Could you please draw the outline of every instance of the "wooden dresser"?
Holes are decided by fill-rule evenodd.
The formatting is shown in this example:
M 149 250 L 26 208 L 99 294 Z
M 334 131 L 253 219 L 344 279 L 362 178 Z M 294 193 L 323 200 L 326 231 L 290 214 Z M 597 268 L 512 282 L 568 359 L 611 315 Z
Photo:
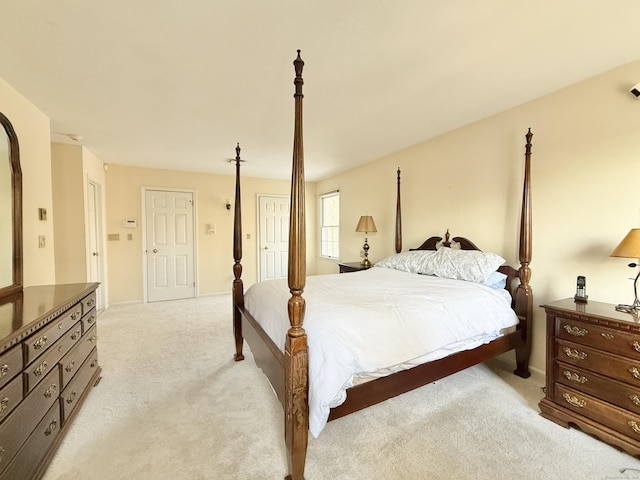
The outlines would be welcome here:
M 87 394 L 98 381 L 101 371 L 97 358 L 96 293 L 97 283 L 26 287 L 22 292 L 4 300 L 0 307 L 0 462 L 0 480 L 23 480 L 40 478 Z
M 572 298 L 545 305 L 547 329 L 546 386 L 545 397 L 539 404 L 542 416 L 566 427 L 573 425 L 635 456 L 640 456 L 640 323 L 633 315 L 615 311 L 615 305 L 600 302 L 576 303 Z

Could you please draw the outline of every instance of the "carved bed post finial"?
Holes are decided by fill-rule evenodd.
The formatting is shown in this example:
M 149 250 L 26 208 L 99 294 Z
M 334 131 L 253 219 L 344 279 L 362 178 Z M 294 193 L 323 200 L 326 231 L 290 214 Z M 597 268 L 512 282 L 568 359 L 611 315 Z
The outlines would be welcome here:
M 442 243 L 443 246 L 447 247 L 451 247 L 450 236 L 450 234 L 449 229 L 447 229 L 445 234 L 445 238 L 443 242 Z
M 308 356 L 307 335 L 303 327 L 306 303 L 302 295 L 306 280 L 306 245 L 304 157 L 302 127 L 302 103 L 303 99 L 302 88 L 303 84 L 302 73 L 304 63 L 298 50 L 297 58 L 293 62 L 296 75 L 294 82 L 295 88 L 295 106 L 294 135 L 289 234 L 288 282 L 291 295 L 288 304 L 288 312 L 290 324 L 285 343 L 285 439 L 288 451 L 289 474 L 286 480 L 304 480 L 304 471 L 308 438 L 309 413 L 308 406 Z
M 520 284 L 516 290 L 515 299 L 515 310 L 518 315 L 527 319 L 527 324 L 523 334 L 524 345 L 516 349 L 516 359 L 517 367 L 514 373 L 524 378 L 528 378 L 530 374 L 528 366 L 531 349 L 532 335 L 533 311 L 532 289 L 529 284 L 531 275 L 530 264 L 532 256 L 532 219 L 531 196 L 531 142 L 533 135 L 530 128 L 526 134 L 525 157 L 525 165 L 523 191 L 520 229 L 519 260 L 521 265 L 519 269 Z
M 234 277 L 232 289 L 233 298 L 233 318 L 234 332 L 236 351 L 234 358 L 237 362 L 244 359 L 242 350 L 243 346 L 243 341 L 241 317 L 238 308 L 243 306 L 243 283 L 241 278 L 242 270 L 241 260 L 242 258 L 242 235 L 241 204 L 240 175 L 240 165 L 242 161 L 240 157 L 240 146 L 237 142 L 235 159 L 236 167 L 235 203 L 234 210 L 234 224 L 233 247 L 234 260 L 233 271 Z
M 402 231 L 401 208 L 401 171 L 399 166 L 397 172 L 397 195 L 396 214 L 395 237 L 395 247 L 396 253 L 400 253 L 402 249 Z

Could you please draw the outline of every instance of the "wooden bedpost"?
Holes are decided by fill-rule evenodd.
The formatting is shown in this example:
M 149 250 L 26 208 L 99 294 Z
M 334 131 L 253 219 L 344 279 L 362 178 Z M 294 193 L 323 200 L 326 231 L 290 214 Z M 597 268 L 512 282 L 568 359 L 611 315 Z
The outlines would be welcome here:
M 293 157 L 289 232 L 288 281 L 291 296 L 288 302 L 288 312 L 290 323 L 285 345 L 285 439 L 288 451 L 289 473 L 285 480 L 303 480 L 308 438 L 309 413 L 308 408 L 308 357 L 307 334 L 302 326 L 305 312 L 305 301 L 302 296 L 306 279 L 306 249 L 304 161 L 302 127 L 302 103 L 303 99 L 302 88 L 303 84 L 302 71 L 304 64 L 299 51 L 294 63 L 296 76 L 294 81 L 295 89 L 295 111 Z
M 241 260 L 242 256 L 241 198 L 240 183 L 240 164 L 242 161 L 240 157 L 240 147 L 238 142 L 236 149 L 236 179 L 235 194 L 234 217 L 234 227 L 233 246 L 234 262 L 233 269 L 234 277 L 232 291 L 233 313 L 233 323 L 236 352 L 234 356 L 235 361 L 239 361 L 244 360 L 243 350 L 243 342 L 242 325 L 239 307 L 243 306 L 243 283 L 241 278 L 242 270 Z
M 523 193 L 520 231 L 519 260 L 521 265 L 519 270 L 520 278 L 520 284 L 517 288 L 515 299 L 515 310 L 518 315 L 526 318 L 526 327 L 523 331 L 524 345 L 516 348 L 516 359 L 517 367 L 514 373 L 526 379 L 530 376 L 529 367 L 529 360 L 531 351 L 533 314 L 532 290 L 529 284 L 531 273 L 529 265 L 532 257 L 532 221 L 531 198 L 531 141 L 533 135 L 529 127 L 526 137 L 525 158 L 525 167 Z
M 401 189 L 400 185 L 401 181 L 401 171 L 398 166 L 397 173 L 397 198 L 396 213 L 395 236 L 395 247 L 396 253 L 400 253 L 402 249 L 402 232 L 401 209 L 401 194 L 400 196 Z

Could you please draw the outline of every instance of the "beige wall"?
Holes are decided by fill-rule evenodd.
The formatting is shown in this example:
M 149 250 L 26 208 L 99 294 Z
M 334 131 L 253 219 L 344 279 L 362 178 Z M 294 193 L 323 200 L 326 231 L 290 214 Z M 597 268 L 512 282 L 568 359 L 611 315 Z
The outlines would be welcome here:
M 52 142 L 51 151 L 53 194 L 53 203 L 55 215 L 54 232 L 57 241 L 55 247 L 56 279 L 57 283 L 66 283 L 87 282 L 86 245 L 84 231 L 85 219 L 83 185 L 83 172 L 82 147 L 78 145 L 70 145 Z
M 518 227 L 526 129 L 530 126 L 534 134 L 532 162 L 533 206 L 533 235 L 532 284 L 536 308 L 532 366 L 544 370 L 544 311 L 537 306 L 554 300 L 574 296 L 577 275 L 586 275 L 589 300 L 629 304 L 633 299 L 633 284 L 628 278 L 636 273 L 626 266 L 630 260 L 609 257 L 610 253 L 632 227 L 640 227 L 640 201 L 637 194 L 637 180 L 640 176 L 640 102 L 627 91 L 640 80 L 640 62 L 635 62 L 597 77 L 402 151 L 318 184 L 318 193 L 339 188 L 341 192 L 341 252 L 344 260 L 358 260 L 363 238 L 354 232 L 358 217 L 366 211 L 373 215 L 379 232 L 369 236 L 370 257 L 374 262 L 394 252 L 395 172 L 398 165 L 403 171 L 402 191 L 404 250 L 416 246 L 429 235 L 442 234 L 448 227 L 452 234 L 465 236 L 476 242 L 482 249 L 502 254 L 511 264 L 517 263 Z M 336 269 L 331 262 L 319 262 L 318 272 L 332 272 Z
M 23 230 L 24 258 L 23 265 L 25 286 L 55 283 L 54 240 L 52 202 L 52 192 L 50 150 L 50 134 L 49 119 L 23 96 L 0 78 L 0 110 L 11 122 L 18 136 L 23 183 Z M 39 221 L 38 208 L 46 208 L 49 214 L 47 221 Z M 38 238 L 42 234 L 47 239 L 45 248 L 38 248 Z
M 110 165 L 106 175 L 106 188 L 107 210 L 106 234 L 120 234 L 120 241 L 107 241 L 109 297 L 110 303 L 138 302 L 144 299 L 142 192 L 143 187 L 194 190 L 196 194 L 197 280 L 199 295 L 230 291 L 233 278 L 232 268 L 233 262 L 232 240 L 233 236 L 233 209 L 229 212 L 225 206 L 226 199 L 235 199 L 235 176 L 230 176 Z M 290 181 L 262 179 L 247 177 L 242 179 L 243 235 L 243 281 L 246 288 L 256 282 L 257 276 L 257 222 L 256 211 L 258 194 L 289 194 Z M 137 220 L 137 227 L 133 229 L 123 227 L 121 222 L 126 219 Z M 216 234 L 208 236 L 205 232 L 205 224 L 216 224 Z M 309 188 L 307 203 L 313 205 L 314 192 L 312 184 Z M 312 274 L 314 249 L 310 248 L 308 255 L 310 264 L 309 269 Z M 309 221 L 313 226 L 315 214 L 310 212 Z M 133 240 L 127 240 L 128 233 L 133 233 Z

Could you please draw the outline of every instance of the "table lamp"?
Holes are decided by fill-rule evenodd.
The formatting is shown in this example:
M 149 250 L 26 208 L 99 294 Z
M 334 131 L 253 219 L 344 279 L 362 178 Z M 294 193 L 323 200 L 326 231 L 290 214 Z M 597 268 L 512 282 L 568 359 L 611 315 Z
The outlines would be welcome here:
M 363 247 L 364 254 L 364 258 L 361 263 L 362 266 L 367 267 L 371 267 L 371 263 L 368 259 L 368 253 L 369 247 L 368 243 L 367 236 L 369 232 L 377 232 L 376 226 L 373 217 L 368 215 L 364 215 L 360 217 L 360 218 L 356 228 L 356 232 L 365 232 L 365 241 Z
M 640 228 L 631 229 L 631 230 L 623 239 L 610 255 L 611 257 L 634 258 L 640 258 Z M 640 309 L 640 302 L 638 299 L 637 286 L 640 275 L 640 269 L 634 280 L 634 302 L 630 305 L 620 304 L 616 306 L 616 310 L 630 313 Z M 638 264 L 634 262 L 628 264 L 629 267 L 634 268 L 638 266 Z

